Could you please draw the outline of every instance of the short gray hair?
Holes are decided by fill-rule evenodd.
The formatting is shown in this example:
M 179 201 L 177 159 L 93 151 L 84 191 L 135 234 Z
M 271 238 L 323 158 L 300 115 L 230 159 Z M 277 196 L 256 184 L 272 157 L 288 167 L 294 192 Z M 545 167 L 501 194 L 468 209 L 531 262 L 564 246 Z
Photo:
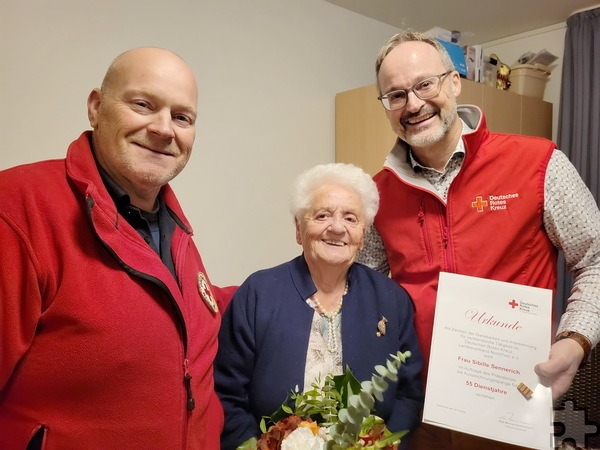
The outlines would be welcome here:
M 379 72 L 384 59 L 393 49 L 402 43 L 414 41 L 426 43 L 434 47 L 437 51 L 446 70 L 451 71 L 456 70 L 449 54 L 445 47 L 437 40 L 429 35 L 411 30 L 405 30 L 388 39 L 381 49 L 377 57 L 375 66 L 376 82 L 379 94 L 382 94 L 379 83 Z
M 292 184 L 290 210 L 296 220 L 300 221 L 305 213 L 311 208 L 315 193 L 322 185 L 333 184 L 354 190 L 360 197 L 366 228 L 372 225 L 379 206 L 379 194 L 376 184 L 369 175 L 360 168 L 352 164 L 340 163 L 329 163 L 315 166 L 299 175 Z

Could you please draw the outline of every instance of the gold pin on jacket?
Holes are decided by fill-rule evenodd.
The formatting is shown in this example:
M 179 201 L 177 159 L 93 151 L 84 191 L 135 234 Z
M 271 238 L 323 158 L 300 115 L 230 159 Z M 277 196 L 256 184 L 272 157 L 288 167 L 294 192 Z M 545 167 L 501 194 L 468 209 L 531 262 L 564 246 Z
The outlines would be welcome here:
M 382 315 L 382 319 L 378 322 L 377 327 L 378 330 L 376 334 L 378 337 L 382 336 L 386 334 L 386 323 L 389 321 L 383 316 Z

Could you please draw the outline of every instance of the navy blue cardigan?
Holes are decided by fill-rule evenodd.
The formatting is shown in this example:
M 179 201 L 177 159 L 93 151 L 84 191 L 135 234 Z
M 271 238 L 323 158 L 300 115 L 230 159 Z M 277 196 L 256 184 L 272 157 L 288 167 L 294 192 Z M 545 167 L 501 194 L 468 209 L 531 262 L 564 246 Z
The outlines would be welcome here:
M 260 436 L 259 424 L 261 417 L 275 412 L 295 386 L 303 388 L 307 349 L 314 310 L 305 301 L 316 292 L 304 257 L 300 256 L 279 266 L 254 273 L 240 286 L 224 314 L 219 339 L 219 348 L 215 365 L 215 377 L 216 389 L 225 409 L 225 424 L 221 440 L 222 450 L 234 449 L 248 438 Z M 408 294 L 391 279 L 356 262 L 350 267 L 348 275 L 348 292 L 344 297 L 342 313 L 343 366 L 348 365 L 359 381 L 369 380 L 376 364 L 383 364 L 392 352 L 411 350 L 412 355 L 400 369 L 398 383 L 390 383 L 383 402 L 375 404 L 376 413 L 385 420 L 391 431 L 414 430 L 419 423 L 423 399 L 421 379 L 422 359 L 413 324 L 413 306 Z M 387 334 L 377 337 L 377 324 L 383 315 L 387 320 Z

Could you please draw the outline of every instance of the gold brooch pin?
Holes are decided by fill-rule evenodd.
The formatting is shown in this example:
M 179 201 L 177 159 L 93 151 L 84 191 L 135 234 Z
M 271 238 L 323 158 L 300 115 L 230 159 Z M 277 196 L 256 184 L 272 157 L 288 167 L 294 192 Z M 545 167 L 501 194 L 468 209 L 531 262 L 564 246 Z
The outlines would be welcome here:
M 379 337 L 386 334 L 386 323 L 389 321 L 383 316 L 382 315 L 382 319 L 378 322 L 377 327 L 378 330 L 376 334 Z

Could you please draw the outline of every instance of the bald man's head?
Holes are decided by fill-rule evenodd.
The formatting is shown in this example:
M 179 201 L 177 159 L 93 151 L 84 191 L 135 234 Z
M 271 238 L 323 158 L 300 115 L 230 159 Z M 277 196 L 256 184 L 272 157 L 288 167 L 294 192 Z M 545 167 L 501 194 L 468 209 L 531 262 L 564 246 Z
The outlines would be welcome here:
M 98 161 L 109 174 L 130 196 L 135 206 L 151 208 L 161 187 L 177 175 L 185 166 L 190 156 L 195 135 L 195 124 L 197 112 L 197 85 L 192 71 L 182 58 L 169 50 L 158 48 L 144 47 L 127 51 L 118 56 L 109 67 L 100 88 L 94 89 L 88 97 L 88 115 L 93 131 L 93 146 Z

